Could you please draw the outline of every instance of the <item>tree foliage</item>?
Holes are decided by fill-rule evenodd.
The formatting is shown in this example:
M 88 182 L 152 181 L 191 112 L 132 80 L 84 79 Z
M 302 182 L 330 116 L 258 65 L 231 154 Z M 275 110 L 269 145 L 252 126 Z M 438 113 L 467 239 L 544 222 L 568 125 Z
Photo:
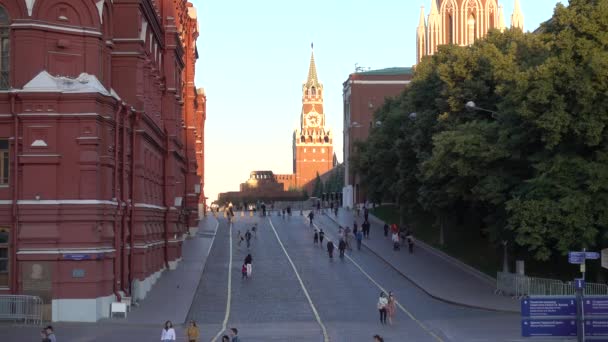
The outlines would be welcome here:
M 475 218 L 479 223 L 478 228 L 495 243 L 510 241 L 527 250 L 539 261 L 580 248 L 602 247 L 606 239 L 608 220 L 608 0 L 571 0 L 568 7 L 558 4 L 552 18 L 535 33 L 524 34 L 519 30 L 491 31 L 486 38 L 468 47 L 442 46 L 435 55 L 424 58 L 417 67 L 413 80 L 400 96 L 388 100 L 374 115 L 383 125 L 372 130 L 367 141 L 358 143 L 351 162 L 372 200 L 396 200 L 410 219 L 423 212 L 452 221 Z M 466 101 L 474 101 L 476 106 L 493 112 L 465 109 Z

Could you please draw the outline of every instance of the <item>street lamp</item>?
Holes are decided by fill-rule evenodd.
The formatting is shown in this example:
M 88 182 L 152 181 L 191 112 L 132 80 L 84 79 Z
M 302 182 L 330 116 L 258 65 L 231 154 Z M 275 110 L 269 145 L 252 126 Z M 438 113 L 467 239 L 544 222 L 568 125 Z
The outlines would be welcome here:
M 350 128 L 357 128 L 361 127 L 361 124 L 357 123 L 359 122 L 354 121 L 350 124 Z
M 497 112 L 479 107 L 476 106 L 475 102 L 471 101 L 467 101 L 469 102 L 466 102 L 465 107 L 467 110 L 474 111 L 472 110 L 483 111 L 488 112 L 492 114 L 492 116 L 493 118 L 496 113 L 497 115 Z

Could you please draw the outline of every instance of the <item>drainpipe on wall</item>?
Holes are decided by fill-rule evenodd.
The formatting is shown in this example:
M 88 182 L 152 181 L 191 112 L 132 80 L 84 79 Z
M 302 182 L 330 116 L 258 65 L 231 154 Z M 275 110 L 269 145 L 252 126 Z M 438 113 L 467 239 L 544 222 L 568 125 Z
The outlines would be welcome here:
M 15 101 L 16 93 L 10 91 L 9 95 L 10 99 L 10 110 L 13 117 L 14 135 L 13 156 L 14 166 L 13 164 L 12 181 L 12 211 L 11 250 L 12 252 L 10 265 L 11 275 L 11 293 L 16 294 L 18 293 L 17 249 L 19 221 L 18 210 L 18 188 L 19 158 L 18 154 L 19 150 L 19 118 L 16 112 L 15 105 Z
M 134 236 L 135 214 L 135 191 L 137 190 L 135 184 L 135 163 L 137 148 L 137 140 L 136 135 L 139 122 L 139 118 L 135 109 L 131 106 L 131 128 L 132 132 L 131 139 L 131 186 L 130 197 L 131 195 L 130 212 L 130 234 L 129 238 L 130 242 L 129 274 L 129 283 L 130 293 L 132 293 L 133 279 L 134 251 Z
M 114 149 L 114 199 L 117 203 L 116 212 L 114 219 L 114 247 L 115 251 L 114 262 L 114 273 L 113 290 L 118 302 L 120 302 L 122 297 L 119 292 L 119 284 L 121 283 L 120 274 L 121 263 L 120 252 L 119 216 L 121 211 L 121 202 L 119 198 L 120 196 L 118 186 L 118 169 L 119 165 L 118 161 L 119 153 L 118 147 L 119 137 L 119 116 L 123 108 L 123 104 L 120 103 L 115 114 L 115 126 Z
M 127 132 L 126 128 L 128 111 L 126 109 L 126 105 L 123 101 L 122 105 L 124 112 L 122 112 L 122 153 L 121 184 L 121 201 L 122 215 L 121 228 L 122 226 L 121 235 L 121 266 L 120 268 L 121 272 L 120 276 L 121 282 L 121 290 L 131 296 L 130 289 L 126 288 L 124 279 L 125 277 L 126 244 L 126 221 L 128 212 L 128 208 L 126 204 L 127 199 L 126 168 L 126 156 L 127 140 L 126 136 Z
M 169 133 L 165 127 L 165 153 L 163 165 L 163 183 L 164 187 L 163 192 L 163 197 L 165 208 L 166 206 L 164 225 L 164 256 L 165 266 L 168 270 L 169 266 L 168 259 L 168 246 L 169 224 L 169 220 L 170 206 L 168 193 L 168 173 L 167 169 L 168 161 L 170 156 L 169 149 Z

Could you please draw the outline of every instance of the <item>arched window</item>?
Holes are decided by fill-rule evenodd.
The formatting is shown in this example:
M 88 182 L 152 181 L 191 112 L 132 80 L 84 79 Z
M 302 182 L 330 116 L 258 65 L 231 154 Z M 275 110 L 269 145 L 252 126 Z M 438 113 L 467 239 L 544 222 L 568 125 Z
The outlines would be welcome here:
M 313 87 L 311 89 L 311 94 L 312 96 L 316 96 L 316 89 L 317 88 Z
M 10 23 L 10 19 L 7 12 L 4 8 L 0 6 L 0 89 L 7 89 L 10 87 L 9 80 L 9 66 L 10 46 L 9 27 Z
M 454 44 L 454 35 L 453 24 L 454 26 L 453 18 L 451 14 L 449 14 L 448 17 L 448 23 L 447 27 L 448 31 L 447 36 L 448 34 L 448 44 Z

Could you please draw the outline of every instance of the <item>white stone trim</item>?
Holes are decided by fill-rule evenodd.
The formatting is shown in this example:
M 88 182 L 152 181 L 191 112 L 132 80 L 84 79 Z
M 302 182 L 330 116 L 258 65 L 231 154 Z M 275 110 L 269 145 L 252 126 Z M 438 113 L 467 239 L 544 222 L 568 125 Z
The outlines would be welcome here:
M 165 207 L 151 204 L 143 203 L 135 203 L 135 205 L 133 206 L 140 208 L 149 208 L 153 209 L 166 210 L 167 208 Z
M 111 247 L 82 247 L 80 248 L 23 248 L 18 250 L 17 253 L 19 255 L 27 255 L 50 254 L 89 254 L 106 253 L 110 253 L 115 252 L 115 249 Z
M 116 300 L 115 294 L 110 294 L 110 295 L 103 297 L 80 299 L 52 299 L 52 321 L 56 322 L 60 321 L 65 322 L 96 322 L 100 319 L 109 317 L 110 308 L 110 304 Z
M 21 23 L 17 22 L 10 25 L 11 28 L 33 28 L 48 29 L 66 32 L 73 33 L 94 35 L 95 36 L 102 36 L 101 32 L 89 29 L 81 28 L 72 28 L 49 24 L 31 23 Z
M 133 289 L 132 294 L 132 298 L 137 301 L 144 299 L 149 291 L 165 270 L 167 268 L 163 267 L 163 268 L 156 272 L 152 274 L 143 280 L 134 279 L 132 286 Z
M 88 205 L 105 204 L 110 205 L 117 206 L 118 202 L 113 201 L 101 200 L 18 200 L 17 204 L 32 205 L 58 205 L 65 204 Z M 24 155 L 27 156 L 60 156 L 58 155 Z
M 180 262 L 182 261 L 182 259 L 181 257 L 173 261 L 169 261 L 168 263 L 170 271 L 171 270 L 175 270 Z

